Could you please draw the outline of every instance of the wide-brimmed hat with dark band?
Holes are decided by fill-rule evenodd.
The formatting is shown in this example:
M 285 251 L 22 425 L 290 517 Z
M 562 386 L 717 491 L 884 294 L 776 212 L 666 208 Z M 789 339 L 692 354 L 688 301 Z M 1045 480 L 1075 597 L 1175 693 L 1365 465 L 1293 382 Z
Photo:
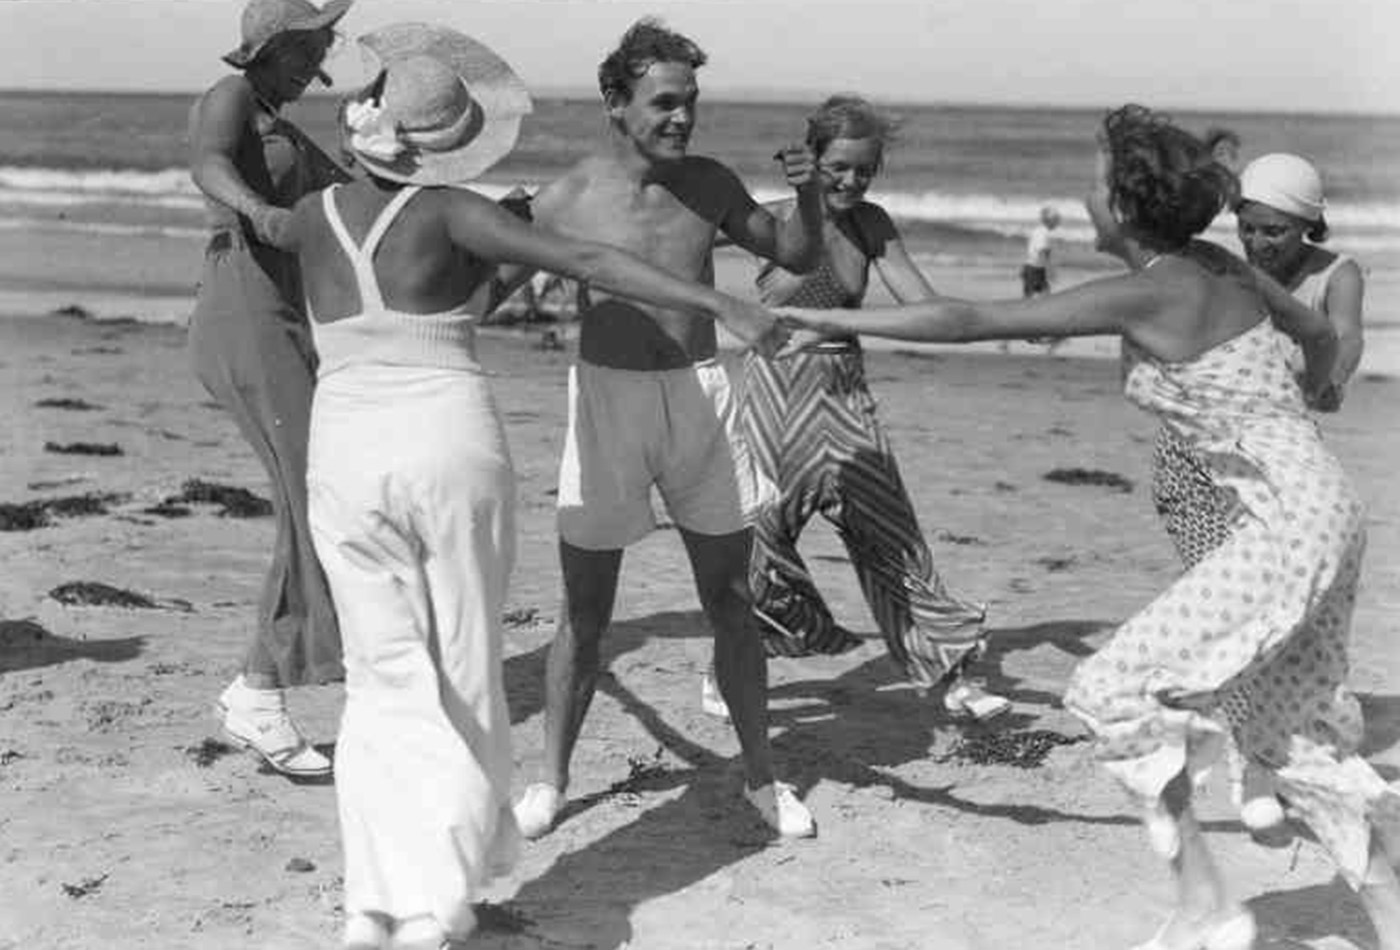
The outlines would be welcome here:
M 381 28 L 359 39 L 371 68 L 378 70 L 374 81 L 346 102 L 343 113 L 350 150 L 371 174 L 390 180 L 417 185 L 465 185 L 506 156 L 515 145 L 523 117 L 533 109 L 526 85 L 503 59 L 480 42 L 449 28 L 423 23 L 400 23 Z
M 349 10 L 354 0 L 331 0 L 319 8 L 307 0 L 248 0 L 242 13 L 241 24 L 242 41 L 239 46 L 222 57 L 225 62 L 238 69 L 245 69 L 253 63 L 271 40 L 284 33 L 314 31 L 334 26 Z M 322 72 L 320 77 L 329 84 L 329 78 Z

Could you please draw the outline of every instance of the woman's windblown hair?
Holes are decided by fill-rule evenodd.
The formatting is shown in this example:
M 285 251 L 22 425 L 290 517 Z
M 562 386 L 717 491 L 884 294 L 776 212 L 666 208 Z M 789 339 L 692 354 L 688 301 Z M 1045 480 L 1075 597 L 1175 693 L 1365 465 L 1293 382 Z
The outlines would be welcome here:
M 1178 249 L 1207 228 L 1224 209 L 1232 205 L 1238 190 L 1238 180 L 1228 168 L 1216 161 L 1205 142 L 1145 107 L 1128 104 L 1108 114 L 1104 119 L 1100 139 L 1109 159 L 1108 180 L 1111 206 L 1144 245 L 1165 249 Z

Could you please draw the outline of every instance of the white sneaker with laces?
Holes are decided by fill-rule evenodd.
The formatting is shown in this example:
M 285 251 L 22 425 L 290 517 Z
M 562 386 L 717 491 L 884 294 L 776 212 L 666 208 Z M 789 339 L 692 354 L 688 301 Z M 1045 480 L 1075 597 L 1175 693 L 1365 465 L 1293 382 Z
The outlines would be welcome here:
M 284 775 L 295 778 L 322 778 L 332 773 L 331 761 L 315 749 L 302 735 L 286 710 L 283 691 L 279 689 L 256 689 L 248 686 L 241 674 L 220 696 L 216 707 L 222 721 L 223 729 L 234 743 L 259 755 L 271 768 Z
M 704 713 L 711 716 L 727 720 L 731 719 L 729 709 L 713 677 L 709 672 L 702 676 L 701 693 L 701 708 Z
M 565 801 L 563 794 L 557 789 L 546 783 L 535 783 L 527 787 L 513 809 L 516 821 L 523 837 L 531 840 L 541 837 L 552 829 Z
M 809 810 L 797 797 L 792 786 L 786 783 L 776 781 L 756 789 L 744 787 L 744 796 L 760 813 L 766 823 L 784 837 L 815 837 L 817 833 L 816 825 Z

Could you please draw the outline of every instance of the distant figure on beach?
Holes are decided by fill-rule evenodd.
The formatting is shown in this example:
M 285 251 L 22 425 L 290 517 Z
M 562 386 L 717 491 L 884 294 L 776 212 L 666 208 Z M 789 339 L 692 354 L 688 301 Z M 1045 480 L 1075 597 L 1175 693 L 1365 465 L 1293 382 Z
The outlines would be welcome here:
M 1026 299 L 1051 292 L 1053 281 L 1054 251 L 1052 233 L 1060 225 L 1060 214 L 1053 206 L 1045 206 L 1040 209 L 1038 222 L 1027 235 L 1025 258 L 1021 270 L 1022 294 Z M 1026 341 L 1046 345 L 1048 353 L 1053 353 L 1063 341 L 1055 338 L 1033 338 Z M 1009 346 L 1003 341 L 1001 348 L 1004 353 Z
M 1208 128 L 1204 134 L 1204 142 L 1214 160 L 1236 175 L 1240 172 L 1240 150 L 1242 146 L 1242 138 L 1233 130 L 1227 127 L 1213 126 Z
M 744 761 L 745 796 L 769 825 L 785 837 L 815 834 L 813 819 L 789 786 L 774 779 L 768 733 L 766 664 L 746 575 L 753 535 L 748 524 L 765 489 L 739 431 L 740 381 L 717 356 L 714 323 L 597 294 L 585 287 L 580 297 L 581 328 L 577 363 L 571 368 L 569 419 L 557 501 L 565 600 L 547 665 L 544 781 L 527 787 L 515 813 L 526 836 L 542 835 L 552 827 L 565 801 L 572 752 L 597 685 L 600 641 L 610 622 L 624 550 L 654 528 L 650 489 L 657 486 L 690 556 L 699 597 L 715 639 L 715 666 L 721 692 L 732 711 Z M 711 158 L 688 155 L 699 93 L 695 73 L 707 57 L 693 41 L 645 18 L 629 29 L 597 73 L 608 125 L 603 145 L 541 191 L 534 201 L 535 222 L 547 228 L 624 247 L 677 275 L 713 282 L 712 247 L 721 233 L 745 249 L 802 272 L 814 264 L 821 241 L 821 199 L 809 150 L 797 145 L 781 152 L 786 179 L 798 192 L 798 212 L 783 222 L 757 204 L 733 171 Z
M 1025 260 L 1021 269 L 1022 295 L 1027 298 L 1050 292 L 1052 285 L 1053 250 L 1052 233 L 1060 225 L 1060 214 L 1053 206 L 1044 206 L 1039 213 L 1039 222 L 1032 229 L 1027 237 Z
M 343 625 L 347 689 L 334 765 L 345 865 L 346 946 L 356 948 L 461 947 L 476 925 L 472 905 L 484 884 L 511 868 L 520 840 L 509 798 L 513 763 L 502 666 L 502 613 L 515 551 L 516 484 L 510 453 L 487 375 L 476 360 L 474 332 L 499 262 L 514 262 L 570 276 L 608 293 L 625 294 L 708 325 L 720 320 L 742 340 L 776 347 L 783 337 L 766 311 L 654 267 L 618 249 L 545 232 L 461 185 L 486 171 L 512 149 L 530 97 L 509 66 L 486 47 L 450 29 L 413 23 L 385 27 L 359 40 L 383 67 L 375 80 L 342 105 L 343 135 L 365 178 L 303 198 L 280 231 L 280 242 L 299 255 L 320 364 L 310 427 L 310 525 Z
M 212 397 L 231 415 L 270 476 L 276 531 L 272 560 L 242 672 L 218 699 L 224 729 L 234 741 L 253 750 L 278 772 L 298 779 L 329 776 L 332 764 L 305 739 L 287 712 L 283 688 L 339 680 L 343 675 L 340 638 L 329 591 L 314 552 L 306 516 L 306 452 L 315 363 L 296 260 L 269 243 L 301 195 L 346 176 L 278 111 L 318 78 L 329 82 L 320 67 L 333 41 L 333 27 L 348 10 L 351 0 L 333 0 L 320 9 L 305 0 L 249 0 L 242 14 L 242 44 L 223 58 L 239 72 L 220 79 L 195 102 L 190 114 L 191 174 L 205 197 L 211 231 L 197 301 L 189 323 L 189 342 L 195 373 Z
M 1322 181 L 1314 166 L 1298 156 L 1279 153 L 1259 157 L 1245 168 L 1235 211 L 1239 237 L 1248 261 L 1287 288 L 1296 299 L 1329 320 L 1338 337 L 1338 352 L 1322 402 L 1327 409 L 1336 409 L 1362 355 L 1362 301 L 1364 285 L 1360 266 L 1351 258 L 1319 246 L 1328 237 Z M 1215 486 L 1205 462 L 1166 424 L 1160 428 L 1154 449 L 1153 502 L 1187 568 L 1224 543 L 1232 531 L 1233 496 Z M 1230 788 L 1243 822 L 1253 833 L 1268 834 L 1281 827 L 1287 817 L 1266 770 L 1247 761 L 1237 761 Z M 1258 690 L 1247 678 L 1226 696 L 1221 711 L 1235 722 L 1247 718 L 1250 706 L 1265 699 L 1252 697 Z M 1296 343 L 1290 345 L 1289 366 L 1296 376 L 1305 371 L 1305 356 Z
M 1008 710 L 1010 702 L 988 693 L 962 673 L 983 649 L 985 609 L 949 595 L 937 571 L 865 379 L 861 348 L 855 335 L 817 336 L 794 353 L 771 359 L 750 353 L 745 366 L 743 431 L 760 470 L 778 489 L 777 497 L 763 508 L 756 524 L 750 574 L 756 614 L 770 656 L 844 652 L 861 642 L 834 619 L 796 547 L 805 525 L 818 512 L 838 530 L 891 657 L 910 680 L 925 690 L 943 686 L 943 703 L 953 713 L 986 719 Z M 826 214 L 820 263 L 806 274 L 795 274 L 770 261 L 761 263 L 757 283 L 763 304 L 857 309 L 863 302 L 872 266 L 897 302 L 931 299 L 935 293 L 908 254 L 893 220 L 864 195 L 881 168 L 897 123 L 861 97 L 833 95 L 808 117 L 806 143 L 815 156 Z M 721 716 L 727 712 L 708 677 L 701 693 L 706 710 Z M 796 203 L 788 199 L 776 209 L 786 219 Z
M 1236 742 L 1251 763 L 1265 771 L 1293 816 L 1307 825 L 1366 907 L 1383 949 L 1400 949 L 1400 893 L 1380 821 L 1400 808 L 1400 794 L 1359 753 L 1363 727 L 1360 705 L 1348 687 L 1348 634 L 1365 543 L 1365 510 L 1343 469 L 1324 445 L 1307 407 L 1326 408 L 1337 350 L 1337 332 L 1322 314 L 1292 298 L 1284 287 L 1219 247 L 1196 239 L 1233 195 L 1235 179 L 1195 137 L 1146 109 L 1129 105 L 1107 115 L 1100 135 L 1099 182 L 1087 203 L 1100 248 L 1123 258 L 1130 272 L 1028 300 L 980 303 L 948 299 L 864 312 L 793 310 L 798 322 L 828 332 L 862 332 L 928 342 L 1113 333 L 1126 340 L 1125 396 L 1160 417 L 1206 465 L 1212 485 L 1233 497 L 1229 535 L 1076 668 L 1064 702 L 1096 735 L 1098 758 L 1138 801 L 1152 848 L 1171 864 L 1177 895 L 1175 912 L 1146 947 L 1248 950 L 1257 932 L 1251 912 L 1231 900 L 1192 809 L 1193 789 L 1221 752 L 1223 728 L 1214 712 L 1238 682 L 1251 682 L 1250 705 L 1231 721 Z M 1285 363 L 1287 349 L 1269 313 L 1306 351 L 1301 387 Z

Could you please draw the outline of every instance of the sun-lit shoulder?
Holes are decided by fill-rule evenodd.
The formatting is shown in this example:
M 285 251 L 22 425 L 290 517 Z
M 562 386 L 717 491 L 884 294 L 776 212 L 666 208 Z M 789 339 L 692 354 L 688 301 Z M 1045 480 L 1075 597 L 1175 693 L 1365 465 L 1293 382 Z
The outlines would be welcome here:
M 553 215 L 561 212 L 575 201 L 588 189 L 589 183 L 594 177 L 597 163 L 595 159 L 588 158 L 577 163 L 563 174 L 541 187 L 531 201 L 532 215 L 536 221 L 545 222 Z
M 251 106 L 254 100 L 254 94 L 251 86 L 241 75 L 231 74 L 222 77 L 197 98 L 193 106 L 195 110 L 214 108 L 222 110 Z

